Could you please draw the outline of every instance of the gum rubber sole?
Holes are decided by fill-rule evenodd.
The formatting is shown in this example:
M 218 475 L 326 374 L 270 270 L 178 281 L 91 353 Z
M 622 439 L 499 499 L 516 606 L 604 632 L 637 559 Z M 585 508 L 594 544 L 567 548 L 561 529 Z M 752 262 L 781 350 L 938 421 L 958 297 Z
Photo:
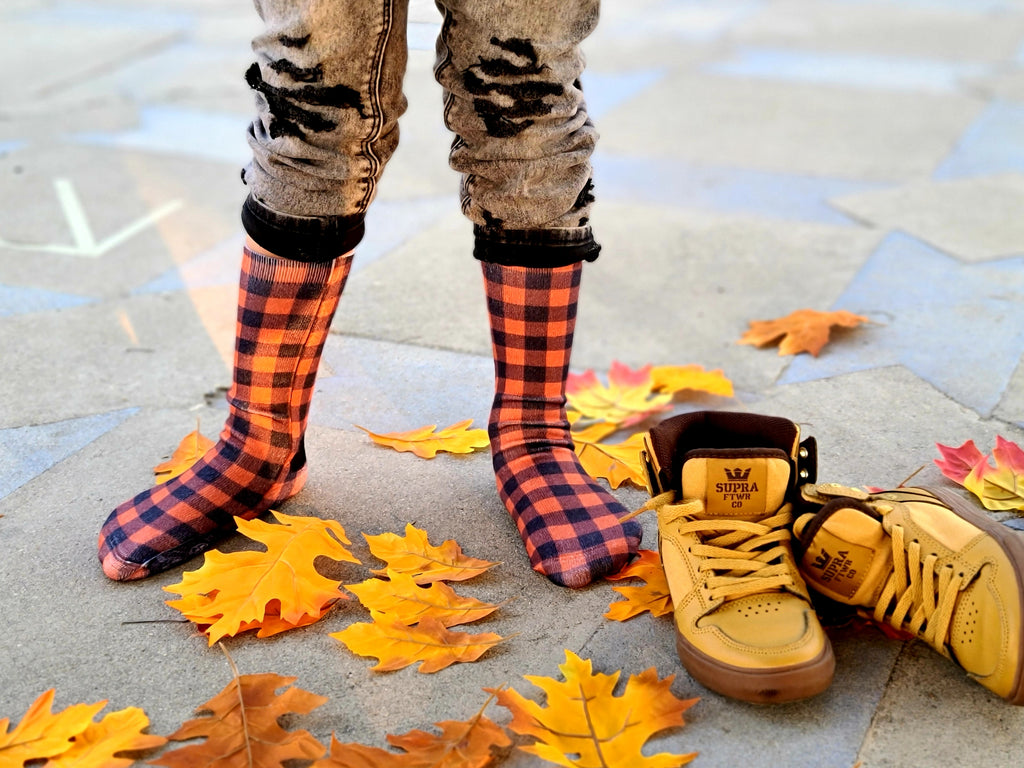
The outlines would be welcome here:
M 835 660 L 831 645 L 827 640 L 825 646 L 819 655 L 805 663 L 770 669 L 752 669 L 736 667 L 714 660 L 694 648 L 676 628 L 676 646 L 679 657 L 689 674 L 704 686 L 725 696 L 753 703 L 763 704 L 795 702 L 813 697 L 827 690 L 834 676 Z

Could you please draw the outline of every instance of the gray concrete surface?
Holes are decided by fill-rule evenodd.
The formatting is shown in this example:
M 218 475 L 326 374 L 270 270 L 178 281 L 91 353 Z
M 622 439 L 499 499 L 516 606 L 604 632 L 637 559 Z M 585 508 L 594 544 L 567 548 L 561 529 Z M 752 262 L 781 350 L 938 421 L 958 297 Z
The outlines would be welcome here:
M 819 438 L 822 477 L 853 484 L 894 485 L 923 465 L 919 479 L 946 484 L 932 464 L 936 442 L 991 447 L 996 435 L 1024 442 L 1024 55 L 1024 1 L 1011 0 L 633 0 L 605 3 L 601 28 L 588 43 L 587 99 L 601 129 L 593 222 L 606 250 L 586 271 L 573 367 L 606 371 L 612 361 L 721 367 L 736 385 L 736 398 L 696 397 L 678 408 L 733 408 L 787 416 Z M 178 582 L 182 568 L 133 585 L 105 581 L 95 559 L 96 532 L 111 508 L 151 483 L 151 470 L 197 422 L 213 437 L 224 418 L 240 238 L 238 218 L 250 96 L 242 78 L 259 20 L 244 0 L 15 0 L 0 6 L 0 569 L 0 715 L 17 721 L 40 692 L 56 687 L 58 707 L 109 698 L 109 708 L 143 707 L 155 733 L 168 734 L 229 681 L 227 662 L 185 623 L 130 623 L 174 618 L 161 587 Z M 387 431 L 488 415 L 491 364 L 479 268 L 470 257 L 471 227 L 460 217 L 431 63 L 438 20 L 431 3 L 415 0 L 410 19 L 409 109 L 326 350 L 307 442 L 313 470 L 309 484 L 283 511 L 336 518 L 347 528 L 359 558 L 373 562 L 360 532 L 401 531 L 408 520 L 502 565 L 464 590 L 486 600 L 517 598 L 479 629 L 517 636 L 480 660 L 425 676 L 412 669 L 382 675 L 327 636 L 364 617 L 357 605 L 344 605 L 318 624 L 264 641 L 244 636 L 225 643 L 243 673 L 277 671 L 331 701 L 297 722 L 315 735 L 384 746 L 384 735 L 471 716 L 483 703 L 482 687 L 507 683 L 535 696 L 523 674 L 554 675 L 568 648 L 607 671 L 675 673 L 674 693 L 699 699 L 685 726 L 653 740 L 652 751 L 699 751 L 700 768 L 1019 766 L 1024 717 L 923 645 L 898 643 L 870 630 L 833 630 L 839 670 L 830 691 L 811 701 L 772 709 L 722 699 L 689 679 L 674 654 L 672 621 L 643 616 L 621 625 L 601 617 L 615 595 L 605 583 L 578 591 L 560 590 L 530 570 L 514 526 L 497 501 L 487 454 L 421 460 L 371 445 L 355 424 Z M 875 324 L 840 335 L 817 359 L 736 345 L 749 320 L 781 316 L 801 306 L 866 313 Z M 347 582 L 364 579 L 365 569 L 347 565 L 334 571 Z M 622 502 L 638 506 L 645 494 L 620 488 Z M 515 752 L 505 765 L 530 766 L 540 761 Z M 645 546 L 655 547 L 654 520 L 645 519 Z

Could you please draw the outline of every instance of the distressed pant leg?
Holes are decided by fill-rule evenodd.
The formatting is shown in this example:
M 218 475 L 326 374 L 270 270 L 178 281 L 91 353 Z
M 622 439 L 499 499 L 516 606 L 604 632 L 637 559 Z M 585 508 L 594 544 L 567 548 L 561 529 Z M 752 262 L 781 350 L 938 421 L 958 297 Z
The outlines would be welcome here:
M 524 266 L 557 266 L 595 258 L 599 249 L 589 226 L 589 207 L 593 200 L 590 159 L 597 140 L 597 131 L 588 116 L 579 80 L 585 64 L 579 46 L 597 24 L 600 0 L 436 0 L 445 17 L 438 43 L 435 76 L 444 89 L 444 114 L 447 127 L 455 133 L 449 164 L 462 175 L 462 209 L 474 224 L 476 257 L 485 261 Z
M 380 177 L 398 142 L 398 119 L 407 106 L 401 89 L 407 60 L 407 0 L 254 0 L 265 30 L 252 41 L 256 59 L 245 75 L 255 94 L 258 113 L 248 132 L 254 159 L 242 174 L 251 192 L 242 209 L 243 226 L 256 243 L 274 253 L 304 260 L 328 259 L 351 250 L 362 236 L 364 215 L 376 192 Z

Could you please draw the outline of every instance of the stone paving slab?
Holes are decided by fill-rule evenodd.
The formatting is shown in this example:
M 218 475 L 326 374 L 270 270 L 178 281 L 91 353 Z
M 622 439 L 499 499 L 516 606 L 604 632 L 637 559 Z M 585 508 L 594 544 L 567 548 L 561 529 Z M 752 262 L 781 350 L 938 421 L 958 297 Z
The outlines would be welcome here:
M 605 5 L 600 29 L 588 43 L 584 88 L 601 133 L 593 223 L 605 253 L 586 269 L 573 367 L 605 373 L 611 361 L 701 364 L 726 371 L 737 397 L 688 399 L 676 409 L 727 408 L 786 415 L 819 440 L 822 478 L 857 484 L 941 483 L 934 444 L 992 446 L 997 434 L 1024 445 L 1024 351 L 1019 219 L 1024 2 L 1001 0 L 639 0 Z M 230 679 L 227 661 L 186 623 L 122 623 L 174 619 L 160 588 L 179 580 L 181 568 L 139 584 L 111 585 L 95 564 L 96 532 L 109 510 L 152 482 L 151 470 L 195 424 L 215 438 L 225 415 L 239 244 L 239 173 L 251 100 L 240 74 L 252 58 L 248 40 L 260 22 L 237 0 L 107 0 L 103 3 L 8 0 L 0 10 L 0 26 L 13 31 L 0 104 L 0 607 L 8 630 L 0 638 L 0 716 L 17 718 L 42 691 L 56 686 L 58 706 L 109 698 L 112 708 L 142 706 L 157 733 L 169 733 Z M 1022 712 L 999 701 L 930 649 L 850 628 L 830 629 L 840 665 L 833 688 L 814 701 L 778 708 L 750 707 L 709 693 L 689 679 L 676 659 L 671 621 L 644 616 L 620 625 L 600 616 L 616 595 L 605 585 L 567 592 L 531 572 L 512 522 L 496 498 L 487 454 L 421 460 L 373 445 L 354 425 L 384 430 L 487 417 L 491 362 L 479 268 L 471 258 L 471 229 L 458 212 L 458 178 L 445 165 L 450 138 L 440 121 L 441 94 L 431 72 L 438 14 L 429 0 L 413 0 L 403 142 L 387 171 L 328 345 L 311 415 L 309 485 L 284 511 L 336 518 L 347 527 L 357 556 L 371 561 L 360 532 L 400 531 L 409 520 L 503 565 L 464 590 L 487 600 L 517 597 L 478 629 L 518 635 L 477 663 L 425 676 L 411 669 L 381 676 L 327 635 L 364 617 L 356 605 L 342 605 L 320 624 L 262 642 L 240 637 L 225 643 L 243 671 L 299 675 L 298 684 L 331 700 L 299 723 L 317 735 L 384 745 L 384 735 L 474 714 L 486 698 L 480 688 L 507 682 L 536 697 L 522 674 L 555 675 L 567 648 L 592 658 L 602 672 L 676 674 L 675 694 L 700 697 L 683 728 L 653 740 L 651 750 L 700 751 L 695 766 L 926 767 L 938 764 L 1014 766 Z M 879 324 L 839 334 L 818 359 L 787 357 L 735 344 L 749 320 L 776 317 L 803 306 L 864 310 Z M 330 571 L 348 583 L 365 577 L 365 568 L 339 564 Z M 622 487 L 615 493 L 631 508 L 646 500 L 642 491 Z M 540 762 L 517 751 L 505 765 L 532 768 Z M 644 546 L 656 546 L 655 521 L 646 515 Z

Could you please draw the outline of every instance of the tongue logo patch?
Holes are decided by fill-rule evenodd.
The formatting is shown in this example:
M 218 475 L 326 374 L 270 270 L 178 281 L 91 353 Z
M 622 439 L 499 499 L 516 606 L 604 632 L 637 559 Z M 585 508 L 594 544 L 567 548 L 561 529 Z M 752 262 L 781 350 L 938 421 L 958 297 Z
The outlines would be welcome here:
M 835 556 L 831 555 L 827 550 L 822 549 L 819 555 L 810 565 L 821 572 L 818 578 L 822 583 L 828 583 L 836 580 L 847 581 L 857 578 L 857 570 L 853 567 L 854 563 L 847 550 L 839 550 Z
M 728 503 L 732 508 L 739 508 L 752 499 L 752 494 L 759 493 L 759 487 L 757 481 L 749 481 L 751 468 L 723 468 L 728 481 L 716 483 L 715 490 L 721 500 Z

